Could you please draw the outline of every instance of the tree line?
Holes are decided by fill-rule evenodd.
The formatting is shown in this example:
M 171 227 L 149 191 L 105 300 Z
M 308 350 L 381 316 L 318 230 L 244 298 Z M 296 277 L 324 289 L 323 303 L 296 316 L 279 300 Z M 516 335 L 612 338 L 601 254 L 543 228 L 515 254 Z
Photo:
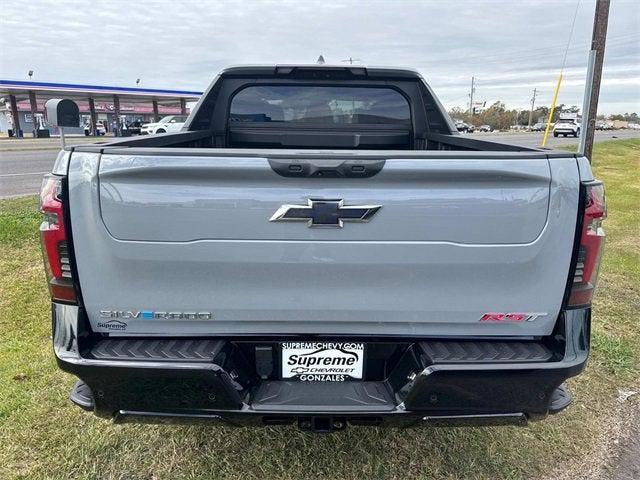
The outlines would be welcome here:
M 484 125 L 488 125 L 494 130 L 507 130 L 513 125 L 528 126 L 530 109 L 507 109 L 505 103 L 498 101 L 477 114 L 470 115 L 468 111 L 458 107 L 452 108 L 449 112 L 451 118 L 464 121 L 465 123 L 472 124 L 476 126 Z M 533 110 L 532 119 L 532 125 L 538 122 L 546 122 L 549 112 L 549 107 L 545 106 L 539 106 Z M 556 106 L 552 122 L 556 122 L 559 118 L 560 113 L 579 113 L 580 109 L 577 105 L 568 106 L 564 104 L 560 104 Z M 607 117 L 611 120 L 625 120 L 631 122 L 639 122 L 639 118 L 637 113 L 626 113 Z M 599 114 L 598 119 L 605 120 L 605 116 Z

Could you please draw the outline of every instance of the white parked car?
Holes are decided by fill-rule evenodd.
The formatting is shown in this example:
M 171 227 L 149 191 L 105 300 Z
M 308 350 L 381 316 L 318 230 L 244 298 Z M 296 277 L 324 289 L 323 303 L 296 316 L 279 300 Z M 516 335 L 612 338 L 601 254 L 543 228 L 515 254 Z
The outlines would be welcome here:
M 158 123 L 148 123 L 141 126 L 141 134 L 150 134 L 163 133 L 176 132 L 180 131 L 186 120 L 187 116 L 185 115 L 172 115 L 163 117 Z
M 96 122 L 96 132 L 97 136 L 101 136 L 106 135 L 106 129 L 103 123 L 100 122 Z M 84 132 L 85 136 L 87 136 L 91 135 L 92 131 L 93 130 L 90 122 L 84 125 Z
M 554 137 L 558 137 L 560 135 L 566 137 L 570 135 L 577 138 L 580 134 L 580 126 L 577 120 L 565 119 L 560 119 L 555 125 L 553 129 L 553 133 Z

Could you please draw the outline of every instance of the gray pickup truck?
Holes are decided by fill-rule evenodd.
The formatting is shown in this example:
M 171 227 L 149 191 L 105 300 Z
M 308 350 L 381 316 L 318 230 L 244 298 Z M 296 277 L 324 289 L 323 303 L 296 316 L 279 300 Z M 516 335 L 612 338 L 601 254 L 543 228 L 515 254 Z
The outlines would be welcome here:
M 403 69 L 290 65 L 228 68 L 213 81 L 180 132 L 68 148 L 59 154 L 52 173 L 45 178 L 41 195 L 42 240 L 52 302 L 54 351 L 60 368 L 79 377 L 70 399 L 85 409 L 118 422 L 191 421 L 252 425 L 295 424 L 310 431 L 338 431 L 348 425 L 521 424 L 563 410 L 571 401 L 563 382 L 583 370 L 589 353 L 591 305 L 604 238 L 602 221 L 606 215 L 603 185 L 593 178 L 588 159 L 569 153 L 493 143 L 461 135 L 423 78 L 415 71 Z

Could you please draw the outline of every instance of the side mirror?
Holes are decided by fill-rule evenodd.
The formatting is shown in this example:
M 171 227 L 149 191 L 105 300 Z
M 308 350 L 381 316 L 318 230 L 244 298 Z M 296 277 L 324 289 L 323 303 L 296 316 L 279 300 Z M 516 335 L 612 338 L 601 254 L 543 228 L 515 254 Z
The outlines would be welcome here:
M 54 126 L 61 127 L 78 127 L 80 124 L 79 106 L 73 101 L 68 99 L 50 99 L 45 104 L 46 115 L 48 123 Z

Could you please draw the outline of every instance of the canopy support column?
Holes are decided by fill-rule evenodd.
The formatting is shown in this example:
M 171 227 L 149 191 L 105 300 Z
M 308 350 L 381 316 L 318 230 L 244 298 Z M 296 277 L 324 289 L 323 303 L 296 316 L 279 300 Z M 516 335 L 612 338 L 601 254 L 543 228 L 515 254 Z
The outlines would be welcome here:
M 21 137 L 21 130 L 19 117 L 16 98 L 15 99 L 15 95 L 9 95 L 12 117 L 14 136 L 17 138 Z
M 29 95 L 30 107 L 32 119 L 32 130 L 33 138 L 38 138 L 38 133 L 37 110 L 37 102 L 35 93 L 33 91 L 29 91 Z
M 114 131 L 115 136 L 119 137 L 121 136 L 120 113 L 120 105 L 119 98 L 116 94 L 113 97 L 114 110 L 115 120 L 115 133 Z
M 97 123 L 97 118 L 95 108 L 95 103 L 93 98 L 89 97 L 88 102 L 89 106 L 90 118 L 91 131 L 93 136 L 98 136 Z
M 153 120 L 154 122 L 158 122 L 160 120 L 159 113 L 158 104 L 157 100 L 153 100 L 152 102 L 153 108 Z

